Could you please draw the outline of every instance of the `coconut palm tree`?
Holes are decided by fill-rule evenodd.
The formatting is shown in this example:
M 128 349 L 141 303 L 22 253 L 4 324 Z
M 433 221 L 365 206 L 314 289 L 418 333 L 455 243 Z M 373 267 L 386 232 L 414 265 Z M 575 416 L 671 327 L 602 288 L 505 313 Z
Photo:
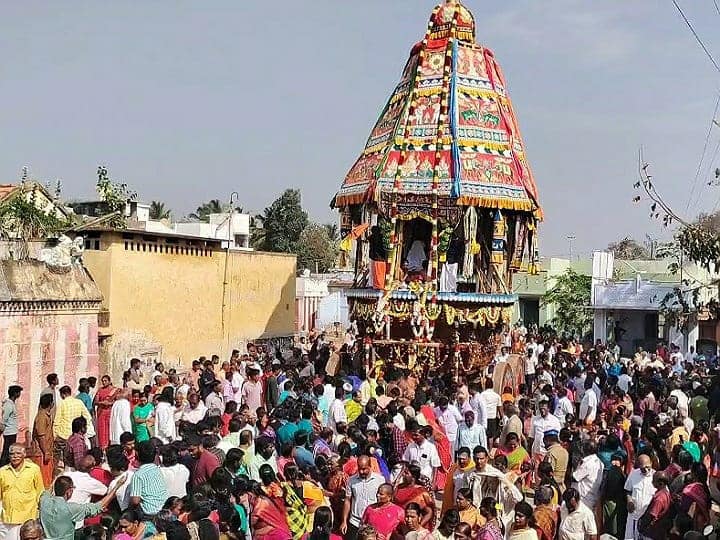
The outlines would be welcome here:
M 202 221 L 209 221 L 210 214 L 218 214 L 227 212 L 227 205 L 217 199 L 213 199 L 199 206 L 194 213 L 190 214 L 190 217 Z
M 170 219 L 171 214 L 171 210 L 167 208 L 163 202 L 159 201 L 152 201 L 150 205 L 149 215 L 151 220 L 157 220 Z

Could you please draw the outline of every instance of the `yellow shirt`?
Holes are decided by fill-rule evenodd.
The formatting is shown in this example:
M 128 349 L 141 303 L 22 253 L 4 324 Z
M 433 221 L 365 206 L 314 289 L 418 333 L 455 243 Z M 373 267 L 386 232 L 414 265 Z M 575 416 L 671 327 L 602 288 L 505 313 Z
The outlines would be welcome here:
M 38 506 L 40 497 L 44 490 L 44 485 L 42 476 L 39 466 L 26 458 L 19 471 L 15 469 L 9 464 L 0 468 L 0 501 L 2 505 L 2 512 L 0 516 L 1 523 L 17 525 L 22 524 L 26 521 L 38 518 Z
M 95 435 L 94 431 L 92 419 L 87 408 L 82 401 L 74 397 L 67 397 L 61 401 L 57 408 L 53 428 L 53 436 L 66 440 L 72 435 L 72 423 L 74 419 L 83 416 L 87 421 L 87 433 L 88 439 Z

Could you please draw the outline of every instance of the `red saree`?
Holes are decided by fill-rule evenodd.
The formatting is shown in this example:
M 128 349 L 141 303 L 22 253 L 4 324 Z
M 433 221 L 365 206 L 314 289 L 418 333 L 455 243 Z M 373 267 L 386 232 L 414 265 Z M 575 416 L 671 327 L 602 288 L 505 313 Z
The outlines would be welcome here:
M 420 411 L 428 422 L 429 426 L 433 429 L 433 435 L 434 441 L 442 466 L 442 470 L 437 470 L 434 479 L 430 479 L 433 483 L 434 488 L 439 491 L 443 490 L 446 482 L 447 473 L 453 462 L 450 442 L 446 435 L 444 430 L 437 421 L 434 411 L 429 405 L 422 405 Z
M 112 401 L 112 400 L 117 389 L 112 386 L 101 387 L 98 391 L 95 397 L 95 404 L 97 408 L 97 412 L 96 427 L 99 447 L 104 450 L 108 447 L 110 438 L 110 420 L 112 405 L 102 405 L 101 402 Z

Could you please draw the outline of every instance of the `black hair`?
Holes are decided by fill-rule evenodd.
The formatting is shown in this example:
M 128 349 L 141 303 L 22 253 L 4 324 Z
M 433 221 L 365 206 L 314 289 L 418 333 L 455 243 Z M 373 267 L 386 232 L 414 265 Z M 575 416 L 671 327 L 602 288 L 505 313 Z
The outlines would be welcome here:
M 143 441 L 138 443 L 136 449 L 138 459 L 141 464 L 149 464 L 154 463 L 155 459 L 157 455 L 157 451 L 154 445 L 149 441 Z
M 54 397 L 52 393 L 48 393 L 40 396 L 39 406 L 43 409 L 46 409 L 51 407 L 54 401 Z
M 56 496 L 60 497 L 64 497 L 67 491 L 73 487 L 73 480 L 66 476 L 60 476 L 55 480 L 54 487 L 54 491 Z
M 71 426 L 72 432 L 74 434 L 78 434 L 87 429 L 87 420 L 81 416 L 73 419 Z
M 125 432 L 120 435 L 120 443 L 123 445 L 127 443 L 135 440 L 135 435 L 131 432 Z

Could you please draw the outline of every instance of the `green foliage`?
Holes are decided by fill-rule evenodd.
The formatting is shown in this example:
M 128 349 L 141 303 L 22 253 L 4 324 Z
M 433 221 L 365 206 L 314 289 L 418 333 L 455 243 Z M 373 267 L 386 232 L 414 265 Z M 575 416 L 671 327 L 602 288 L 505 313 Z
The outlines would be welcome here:
M 325 272 L 334 266 L 338 253 L 338 244 L 336 240 L 331 239 L 326 226 L 313 223 L 311 223 L 301 233 L 295 247 L 295 252 L 297 255 L 297 266 L 299 270 L 307 268 L 314 272 Z
M 607 249 L 613 253 L 616 259 L 625 260 L 637 260 L 650 259 L 651 255 L 647 248 L 630 237 L 626 237 L 619 241 L 609 244 Z
M 331 241 L 340 241 L 339 233 L 339 229 L 337 223 L 327 223 L 322 225 L 325 229 L 327 233 L 328 237 Z
M 163 202 L 157 201 L 152 201 L 150 205 L 149 215 L 151 220 L 157 220 L 170 219 L 171 215 L 171 210 L 167 208 Z
M 124 212 L 127 204 L 137 199 L 137 193 L 129 189 L 127 183 L 120 183 L 112 181 L 109 176 L 108 169 L 104 166 L 99 166 L 97 172 L 98 179 L 96 185 L 97 192 L 103 202 L 107 205 L 109 214 L 116 214 L 108 219 L 108 224 L 114 227 L 124 228 L 126 225 Z
M 592 312 L 589 308 L 590 304 L 592 277 L 579 274 L 571 269 L 567 269 L 565 273 L 557 277 L 555 285 L 541 298 L 542 305 L 555 305 L 555 317 L 549 322 L 558 333 L 582 338 L 592 330 Z
M 32 198 L 28 200 L 21 193 L 0 206 L 0 237 L 7 239 L 35 240 L 42 239 L 58 234 L 66 229 L 69 225 L 66 221 L 59 219 L 54 215 L 48 214 L 38 208 Z
M 227 213 L 229 209 L 228 205 L 224 204 L 219 199 L 213 199 L 199 206 L 194 213 L 190 214 L 190 217 L 204 222 L 209 222 L 210 216 L 212 214 L 216 214 Z
M 292 253 L 296 253 L 296 247 L 302 233 L 309 224 L 307 213 L 302 209 L 300 190 L 288 189 L 264 211 L 261 219 L 263 234 L 261 239 L 256 238 L 253 243 L 257 248 L 266 251 Z

